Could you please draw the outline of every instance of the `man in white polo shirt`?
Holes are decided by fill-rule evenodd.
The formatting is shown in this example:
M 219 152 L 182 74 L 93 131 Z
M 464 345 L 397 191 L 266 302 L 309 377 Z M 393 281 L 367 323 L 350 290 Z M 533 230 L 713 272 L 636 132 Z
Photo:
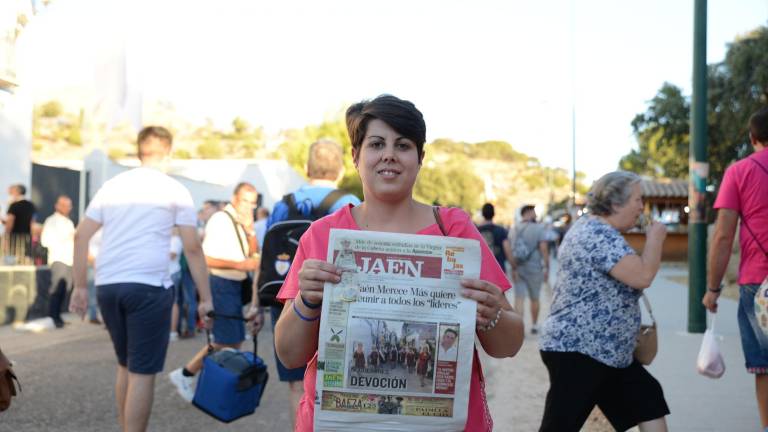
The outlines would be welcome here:
M 48 249 L 48 263 L 51 269 L 51 286 L 49 292 L 49 314 L 57 328 L 62 328 L 65 324 L 61 316 L 62 305 L 66 298 L 68 292 L 72 287 L 72 273 L 73 251 L 75 227 L 69 216 L 72 209 L 71 198 L 61 194 L 56 201 L 54 213 L 46 219 L 43 225 L 41 236 L 41 244 Z
M 118 361 L 115 392 L 119 423 L 123 431 L 146 431 L 153 401 L 155 374 L 162 371 L 169 341 L 168 334 L 173 297 L 171 277 L 168 273 L 171 233 L 173 226 L 178 226 L 186 256 L 201 299 L 198 309 L 200 316 L 205 317 L 212 307 L 206 264 L 196 229 L 196 214 L 190 193 L 182 184 L 165 174 L 170 157 L 172 136 L 164 127 L 145 127 L 138 135 L 138 155 L 143 166 L 120 174 L 104 183 L 90 204 L 75 234 L 74 259 L 74 290 L 69 309 L 83 317 L 88 305 L 86 274 L 89 239 L 102 228 L 102 242 L 95 266 L 95 282 L 98 292 L 98 303 L 111 337 Z

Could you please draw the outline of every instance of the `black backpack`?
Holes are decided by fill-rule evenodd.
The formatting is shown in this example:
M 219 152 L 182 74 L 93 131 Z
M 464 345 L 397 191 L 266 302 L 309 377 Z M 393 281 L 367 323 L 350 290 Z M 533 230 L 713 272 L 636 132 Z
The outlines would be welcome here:
M 334 190 L 329 193 L 316 208 L 309 209 L 305 204 L 301 206 L 304 212 L 296 204 L 294 193 L 285 195 L 275 208 L 272 214 L 276 216 L 282 212 L 286 212 L 285 217 L 281 217 L 279 222 L 272 224 L 265 234 L 261 252 L 261 258 L 260 269 L 257 282 L 260 304 L 264 306 L 280 306 L 280 302 L 276 301 L 276 296 L 282 285 L 287 275 L 299 244 L 300 238 L 309 227 L 312 222 L 328 214 L 330 209 L 346 192 L 339 190 Z M 283 210 L 278 208 L 284 206 Z

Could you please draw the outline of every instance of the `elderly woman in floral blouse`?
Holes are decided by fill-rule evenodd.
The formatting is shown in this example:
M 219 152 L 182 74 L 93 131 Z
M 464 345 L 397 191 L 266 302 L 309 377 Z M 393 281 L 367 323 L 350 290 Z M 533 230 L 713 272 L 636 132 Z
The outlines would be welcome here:
M 649 287 L 660 266 L 661 249 L 666 233 L 665 225 L 655 222 L 648 227 L 646 242 L 642 255 L 637 255 L 620 233 L 635 226 L 643 207 L 639 176 L 628 172 L 616 171 L 605 175 L 595 183 L 588 194 L 589 215 L 576 221 L 566 235 L 558 252 L 559 267 L 550 314 L 543 326 L 540 347 L 542 359 L 549 372 L 550 380 L 541 431 L 578 431 L 597 404 L 615 429 L 622 432 L 638 424 L 641 431 L 666 431 L 665 416 L 669 414 L 661 386 L 633 356 L 640 319 L 639 299 L 643 290 Z

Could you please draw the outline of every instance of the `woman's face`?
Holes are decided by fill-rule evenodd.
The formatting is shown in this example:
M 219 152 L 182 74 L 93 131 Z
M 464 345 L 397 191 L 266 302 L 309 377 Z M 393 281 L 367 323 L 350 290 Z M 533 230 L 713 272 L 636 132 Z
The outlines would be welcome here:
M 410 197 L 419 171 L 421 162 L 416 145 L 414 142 L 398 133 L 386 123 L 378 119 L 373 119 L 368 124 L 365 136 L 359 149 L 353 149 L 353 157 L 362 182 L 365 200 L 375 199 L 389 202 L 402 200 Z
M 615 221 L 615 227 L 621 231 L 627 230 L 636 225 L 638 217 L 642 214 L 643 210 L 642 192 L 640 184 L 636 183 L 632 187 L 630 196 L 626 203 L 622 206 L 614 206 L 614 213 L 611 218 Z

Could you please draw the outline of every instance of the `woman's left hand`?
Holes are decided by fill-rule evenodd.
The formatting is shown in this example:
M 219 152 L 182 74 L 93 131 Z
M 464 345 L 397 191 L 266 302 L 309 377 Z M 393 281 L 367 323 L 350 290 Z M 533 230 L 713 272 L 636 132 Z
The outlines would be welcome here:
M 485 327 L 496 318 L 506 301 L 502 290 L 495 284 L 485 281 L 473 279 L 465 279 L 461 281 L 463 287 L 462 294 L 464 297 L 472 299 L 477 302 L 477 328 L 481 329 Z

